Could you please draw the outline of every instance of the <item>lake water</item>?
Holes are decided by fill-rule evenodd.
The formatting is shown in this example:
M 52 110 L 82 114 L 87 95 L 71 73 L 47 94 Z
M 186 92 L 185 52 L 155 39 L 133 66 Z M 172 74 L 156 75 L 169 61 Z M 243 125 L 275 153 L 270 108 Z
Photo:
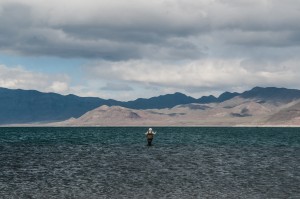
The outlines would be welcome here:
M 171 198 L 296 198 L 300 198 L 300 128 L 183 128 L 154 128 L 157 133 L 153 141 L 153 146 L 148 147 L 144 133 L 148 128 L 124 127 L 118 128 L 0 128 L 0 198 L 31 198 L 44 199 L 83 198 Z

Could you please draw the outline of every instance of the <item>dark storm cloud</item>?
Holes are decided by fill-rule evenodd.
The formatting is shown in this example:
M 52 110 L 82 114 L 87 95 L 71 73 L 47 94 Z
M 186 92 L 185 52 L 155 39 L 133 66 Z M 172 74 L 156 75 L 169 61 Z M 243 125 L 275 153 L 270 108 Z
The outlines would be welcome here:
M 120 60 L 150 58 L 157 59 L 172 59 L 195 58 L 202 54 L 201 49 L 190 41 L 187 41 L 183 36 L 188 35 L 188 29 L 182 29 L 178 27 L 165 28 L 165 24 L 158 21 L 157 24 L 147 18 L 144 25 L 142 19 L 135 19 L 127 25 L 108 20 L 99 23 L 96 16 L 92 18 L 84 23 L 77 22 L 71 23 L 63 16 L 56 22 L 52 24 L 43 13 L 36 12 L 36 9 L 44 9 L 35 4 L 27 5 L 15 2 L 16 3 L 5 3 L 1 4 L 0 21 L 1 28 L 0 33 L 2 39 L 0 39 L 0 49 L 5 52 L 8 52 L 27 55 L 39 55 L 67 57 L 99 58 L 109 60 Z M 38 15 L 42 15 L 41 20 Z M 170 42 L 174 38 L 176 40 Z
M 35 0 L 22 1 L 14 0 L 9 1 L 3 0 L 0 4 L 0 50 L 4 52 L 35 56 L 42 55 L 48 56 L 96 58 L 115 61 L 135 59 L 166 60 L 180 60 L 185 59 L 192 60 L 201 59 L 205 57 L 256 57 L 255 51 L 269 51 L 264 54 L 276 54 L 277 48 L 299 47 L 300 43 L 299 35 L 300 25 L 298 21 L 300 17 L 300 2 L 293 0 L 282 1 L 276 0 L 255 0 L 235 1 L 219 0 L 213 1 L 209 0 L 199 1 L 186 0 L 164 1 L 139 1 L 135 0 L 123 2 L 102 0 L 102 1 L 89 0 L 85 2 L 75 0 L 70 3 L 62 3 L 56 0 L 44 4 Z M 245 51 L 244 47 L 257 49 L 254 51 Z
M 21 31 L 31 26 L 30 13 L 31 11 L 30 7 L 22 4 L 6 4 L 1 6 L 1 3 L 0 6 L 0 48 L 6 50 L 13 50 L 16 46 L 20 32 Z

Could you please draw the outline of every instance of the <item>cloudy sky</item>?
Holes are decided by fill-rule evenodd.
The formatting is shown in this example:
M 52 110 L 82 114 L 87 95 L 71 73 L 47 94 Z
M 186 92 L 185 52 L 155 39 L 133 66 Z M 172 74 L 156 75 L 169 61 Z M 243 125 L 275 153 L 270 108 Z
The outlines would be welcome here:
M 294 88 L 300 88 L 300 0 L 150 0 L 84 0 L 63 1 L 59 0 L 44 1 L 38 0 L 0 0 L 0 87 L 29 89 L 66 94 L 72 93 L 82 96 L 96 96 L 121 100 L 129 100 L 141 97 L 149 97 L 168 93 L 181 92 L 194 97 L 210 94 L 217 95 L 224 91 L 243 91 L 256 86 L 272 86 Z

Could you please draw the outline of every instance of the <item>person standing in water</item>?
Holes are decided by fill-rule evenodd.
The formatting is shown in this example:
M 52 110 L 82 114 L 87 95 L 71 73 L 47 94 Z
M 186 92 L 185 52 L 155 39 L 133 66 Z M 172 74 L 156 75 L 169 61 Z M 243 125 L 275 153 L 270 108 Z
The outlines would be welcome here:
M 147 138 L 148 144 L 148 146 L 151 146 L 152 145 L 152 141 L 154 137 L 154 134 L 155 136 L 156 132 L 152 131 L 152 128 L 149 128 L 149 129 L 145 134 Z

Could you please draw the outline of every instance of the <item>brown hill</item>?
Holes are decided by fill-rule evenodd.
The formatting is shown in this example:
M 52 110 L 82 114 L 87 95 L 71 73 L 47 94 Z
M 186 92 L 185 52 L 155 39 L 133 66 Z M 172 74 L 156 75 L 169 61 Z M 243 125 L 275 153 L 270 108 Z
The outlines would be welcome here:
M 284 124 L 295 125 L 299 125 L 300 123 L 300 103 L 298 100 L 297 102 L 293 102 L 289 104 L 289 106 L 283 108 L 278 111 L 268 118 L 267 123 L 272 124 Z
M 138 110 L 126 108 L 118 106 L 102 106 L 86 113 L 78 119 L 71 119 L 63 122 L 55 123 L 55 125 L 62 126 L 202 126 L 228 126 L 251 125 L 274 125 L 278 124 L 282 125 L 289 124 L 290 120 L 300 116 L 300 103 L 280 104 L 276 103 L 276 104 L 265 102 L 255 99 L 245 99 L 238 97 L 234 98 L 221 103 L 201 104 L 190 104 L 180 105 L 170 109 L 158 109 Z M 291 116 L 290 111 L 294 111 L 295 114 Z

